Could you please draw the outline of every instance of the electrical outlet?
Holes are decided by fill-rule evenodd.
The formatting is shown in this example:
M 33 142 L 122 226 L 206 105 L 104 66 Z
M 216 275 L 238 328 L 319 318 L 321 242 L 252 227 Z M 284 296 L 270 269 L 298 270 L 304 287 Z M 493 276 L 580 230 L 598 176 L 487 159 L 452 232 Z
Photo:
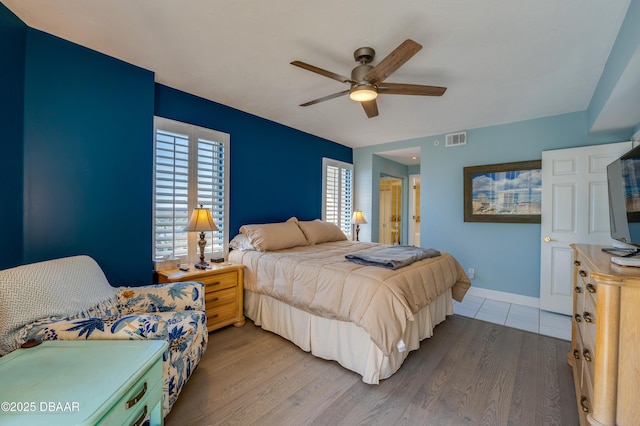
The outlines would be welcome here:
M 475 277 L 475 269 L 473 268 L 468 268 L 468 275 L 469 279 L 474 279 Z

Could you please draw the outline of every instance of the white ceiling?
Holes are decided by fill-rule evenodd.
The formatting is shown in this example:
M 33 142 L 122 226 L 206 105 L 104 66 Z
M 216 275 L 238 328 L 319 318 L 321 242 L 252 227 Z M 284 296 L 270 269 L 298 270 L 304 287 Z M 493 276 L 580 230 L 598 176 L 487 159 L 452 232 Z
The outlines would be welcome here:
M 326 0 L 320 1 L 280 0 L 263 1 L 207 0 L 172 1 L 168 0 L 1 0 L 27 25 L 155 72 L 155 81 L 351 147 L 358 147 L 577 111 L 586 110 L 631 0 L 538 0 L 534 1 L 492 0 Z M 346 89 L 347 85 L 290 65 L 295 59 L 347 76 L 355 65 L 353 50 L 368 45 L 377 51 L 374 65 L 409 37 L 425 47 L 386 81 L 444 86 L 449 90 L 441 97 L 382 95 L 378 100 L 379 116 L 368 120 L 361 106 L 344 96 L 305 108 L 298 104 Z

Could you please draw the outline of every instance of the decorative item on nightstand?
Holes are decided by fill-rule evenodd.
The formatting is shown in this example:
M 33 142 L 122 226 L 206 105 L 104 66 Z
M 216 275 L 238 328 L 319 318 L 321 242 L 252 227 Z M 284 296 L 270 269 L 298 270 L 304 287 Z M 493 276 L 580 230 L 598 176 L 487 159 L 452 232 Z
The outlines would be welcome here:
M 203 207 L 201 204 L 199 208 L 195 208 L 187 225 L 184 229 L 184 231 L 191 232 L 200 232 L 200 238 L 198 242 L 200 253 L 200 262 L 195 264 L 194 267 L 200 269 L 206 269 L 209 265 L 204 259 L 204 252 L 206 244 L 205 233 L 209 231 L 216 232 L 218 228 L 213 221 L 210 210 Z
M 360 227 L 359 229 L 360 224 L 367 224 L 367 222 L 361 210 L 355 210 L 352 217 L 352 223 L 356 224 L 356 241 L 359 241 L 359 233 Z

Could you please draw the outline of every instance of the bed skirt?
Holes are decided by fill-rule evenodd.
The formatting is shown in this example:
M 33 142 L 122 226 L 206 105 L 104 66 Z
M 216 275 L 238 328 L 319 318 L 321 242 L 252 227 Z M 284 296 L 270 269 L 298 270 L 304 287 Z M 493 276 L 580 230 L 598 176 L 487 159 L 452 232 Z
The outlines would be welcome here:
M 244 314 L 258 326 L 286 338 L 304 350 L 324 359 L 336 361 L 344 367 L 361 375 L 364 382 L 370 384 L 378 384 L 380 380 L 390 377 L 400 368 L 410 351 L 419 349 L 421 340 L 432 336 L 434 327 L 446 319 L 447 315 L 453 314 L 452 295 L 450 287 L 429 305 L 420 310 L 415 316 L 415 321 L 408 323 L 402 339 L 406 347 L 405 352 L 400 352 L 396 346 L 388 357 L 373 343 L 365 330 L 353 323 L 324 318 L 293 307 L 268 296 L 244 290 Z

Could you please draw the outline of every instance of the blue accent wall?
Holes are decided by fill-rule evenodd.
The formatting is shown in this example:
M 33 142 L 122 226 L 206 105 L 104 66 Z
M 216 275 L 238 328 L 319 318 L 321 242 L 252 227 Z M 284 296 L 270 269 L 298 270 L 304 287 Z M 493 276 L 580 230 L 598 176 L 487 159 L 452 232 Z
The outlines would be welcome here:
M 224 132 L 230 134 L 230 237 L 236 235 L 242 224 L 284 221 L 293 215 L 305 221 L 320 218 L 322 211 L 322 156 L 352 163 L 352 149 L 342 145 L 276 123 L 160 84 L 156 84 L 155 110 L 156 115 Z
M 112 285 L 133 285 L 150 284 L 152 277 L 152 258 L 151 243 L 154 77 L 153 73 L 34 29 L 28 28 L 27 33 L 24 110 L 24 225 L 23 238 L 25 263 L 78 254 L 88 254 L 97 260 Z
M 23 130 L 24 86 L 26 25 L 4 6 L 0 3 L 0 56 L 3 60 L 3 64 L 0 68 L 0 126 L 2 130 L 2 165 L 0 169 L 0 180 L 3 184 L 2 196 L 4 201 L 0 210 L 0 239 L 3 243 L 0 247 L 0 269 L 16 266 L 22 263 L 22 194 L 23 172 Z
M 4 195 L 13 208 L 0 210 L 3 222 L 1 268 L 71 255 L 88 254 L 97 260 L 112 285 L 145 285 L 152 281 L 152 193 L 153 171 L 153 114 L 226 132 L 231 135 L 230 234 L 235 235 L 242 224 L 287 220 L 292 215 L 304 220 L 320 218 L 322 210 L 322 157 L 328 157 L 347 162 L 352 162 L 352 149 L 347 147 L 169 87 L 154 84 L 154 73 L 26 26 L 4 6 L 0 5 L 0 53 L 13 66 L 1 68 L 1 87 L 4 101 L 0 114 L 6 137 L 3 151 L 6 161 L 0 173 L 7 185 Z

